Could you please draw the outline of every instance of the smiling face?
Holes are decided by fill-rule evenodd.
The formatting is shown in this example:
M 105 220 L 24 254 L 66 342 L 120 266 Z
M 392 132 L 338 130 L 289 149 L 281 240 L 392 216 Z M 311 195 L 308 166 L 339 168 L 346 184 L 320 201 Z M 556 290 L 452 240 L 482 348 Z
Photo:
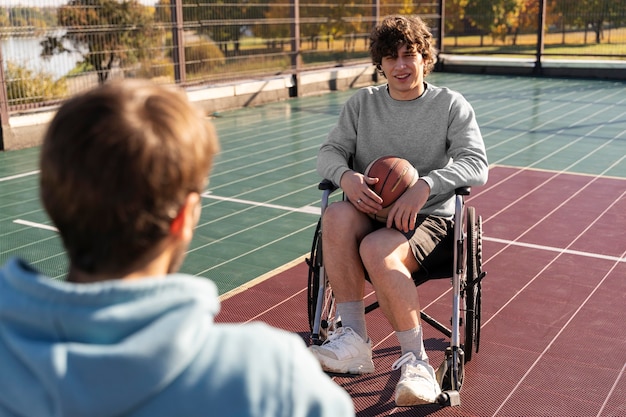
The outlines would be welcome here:
M 405 43 L 397 48 L 397 53 L 393 55 L 384 56 L 381 61 L 380 67 L 388 81 L 389 93 L 391 97 L 397 100 L 412 100 L 418 98 L 424 91 L 424 61 L 422 55 L 416 51 L 414 46 L 410 48 Z

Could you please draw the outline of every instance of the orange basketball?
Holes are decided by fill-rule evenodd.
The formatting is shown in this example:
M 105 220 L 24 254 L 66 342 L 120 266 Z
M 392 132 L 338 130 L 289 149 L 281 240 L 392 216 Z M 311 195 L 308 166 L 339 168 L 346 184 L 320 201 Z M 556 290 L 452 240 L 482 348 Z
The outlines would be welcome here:
M 374 217 L 379 220 L 384 221 L 389 210 L 395 201 L 410 187 L 418 180 L 418 171 L 405 159 L 393 156 L 383 156 L 370 163 L 366 169 L 363 175 L 380 179 L 377 183 L 371 186 L 372 190 L 383 199 L 382 205 L 383 209 L 378 212 Z

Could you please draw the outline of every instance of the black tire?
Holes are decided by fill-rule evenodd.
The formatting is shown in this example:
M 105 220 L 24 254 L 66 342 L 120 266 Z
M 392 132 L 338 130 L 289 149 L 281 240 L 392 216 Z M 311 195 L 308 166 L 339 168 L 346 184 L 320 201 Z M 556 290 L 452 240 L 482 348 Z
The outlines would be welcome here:
M 317 226 L 313 241 L 310 258 L 307 261 L 309 268 L 308 288 L 307 295 L 309 325 L 311 333 L 311 343 L 316 344 L 322 344 L 328 337 L 329 331 L 334 331 L 336 326 L 340 325 L 336 319 L 336 305 L 334 297 L 323 270 L 323 264 L 321 230 L 321 219 Z M 322 296 L 319 333 L 314 334 L 314 326 L 320 286 L 323 281 L 325 281 L 324 292 Z
M 308 276 L 307 298 L 307 302 L 309 326 L 311 332 L 313 331 L 313 327 L 317 300 L 317 296 L 319 285 L 321 258 L 321 218 L 317 224 L 312 244 L 310 256 L 306 261 L 309 267 Z
M 479 348 L 480 332 L 481 302 L 481 286 L 480 282 L 483 276 L 482 267 L 482 218 L 476 216 L 474 207 L 467 207 L 467 271 L 464 291 L 465 309 L 465 337 L 464 350 L 465 362 L 470 361 L 474 352 L 478 352 Z

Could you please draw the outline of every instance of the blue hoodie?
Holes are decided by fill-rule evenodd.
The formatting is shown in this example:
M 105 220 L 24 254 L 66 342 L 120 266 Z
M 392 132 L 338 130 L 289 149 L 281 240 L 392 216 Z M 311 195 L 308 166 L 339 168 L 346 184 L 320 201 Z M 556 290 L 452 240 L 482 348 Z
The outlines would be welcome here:
M 216 324 L 213 320 L 219 309 L 216 287 L 210 280 L 179 274 L 131 281 L 112 280 L 90 284 L 77 284 L 53 280 L 38 273 L 23 261 L 12 259 L 0 270 L 0 416 L 46 417 L 163 416 L 273 416 L 297 417 L 302 416 L 354 416 L 351 398 L 325 374 L 297 335 L 262 324 Z

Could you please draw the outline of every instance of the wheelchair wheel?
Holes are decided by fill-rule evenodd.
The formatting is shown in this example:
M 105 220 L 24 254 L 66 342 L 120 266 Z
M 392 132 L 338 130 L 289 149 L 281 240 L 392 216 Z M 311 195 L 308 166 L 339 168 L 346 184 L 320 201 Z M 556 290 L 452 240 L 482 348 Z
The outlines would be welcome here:
M 329 331 L 334 331 L 336 325 L 335 308 L 335 301 L 330 286 L 327 281 L 323 266 L 321 236 L 321 218 L 317 225 L 312 245 L 310 258 L 306 260 L 309 267 L 307 297 L 309 323 L 311 334 L 311 343 L 316 344 L 320 344 L 327 339 Z M 317 314 L 318 300 L 320 297 L 320 287 L 323 286 L 323 291 L 321 295 L 321 299 L 319 317 L 319 329 L 316 329 L 315 322 Z
M 318 243 L 321 239 L 321 218 L 317 224 L 313 239 L 310 257 L 305 260 L 309 268 L 308 275 L 307 300 L 308 316 L 310 331 L 313 331 L 313 326 L 315 314 L 317 294 L 319 286 L 319 278 L 321 262 L 321 249 L 318 254 Z
M 465 286 L 464 292 L 465 306 L 465 337 L 464 350 L 465 362 L 471 360 L 473 352 L 477 353 L 479 349 L 480 333 L 481 309 L 481 281 L 485 274 L 482 270 L 482 218 L 476 215 L 474 207 L 467 207 L 467 262 Z

